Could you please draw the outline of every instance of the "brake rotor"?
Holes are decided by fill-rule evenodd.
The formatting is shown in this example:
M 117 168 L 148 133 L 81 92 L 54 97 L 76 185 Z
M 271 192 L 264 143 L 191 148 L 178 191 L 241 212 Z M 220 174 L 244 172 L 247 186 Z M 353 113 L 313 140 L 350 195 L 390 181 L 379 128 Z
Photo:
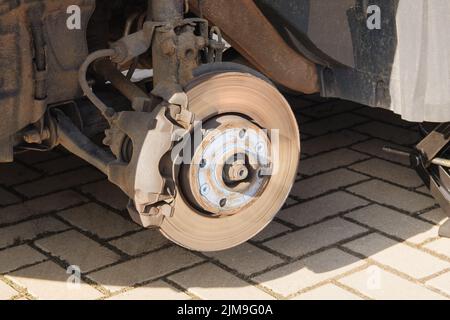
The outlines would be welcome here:
M 176 195 L 174 215 L 163 220 L 161 231 L 168 239 L 188 249 L 200 251 L 217 251 L 234 247 L 254 237 L 270 223 L 286 201 L 296 177 L 300 153 L 300 139 L 297 123 L 288 103 L 275 87 L 263 80 L 249 74 L 234 72 L 215 74 L 207 74 L 195 79 L 187 86 L 186 91 L 189 98 L 189 108 L 196 116 L 196 121 L 202 121 L 204 134 L 201 143 L 194 147 L 190 163 L 184 163 L 175 170 L 178 191 Z

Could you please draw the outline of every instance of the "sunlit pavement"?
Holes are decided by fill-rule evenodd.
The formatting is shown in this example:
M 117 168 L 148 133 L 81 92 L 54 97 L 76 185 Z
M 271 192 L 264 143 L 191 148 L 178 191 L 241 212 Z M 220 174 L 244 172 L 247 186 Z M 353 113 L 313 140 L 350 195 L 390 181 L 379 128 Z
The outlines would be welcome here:
M 15 164 L 0 165 L 0 299 L 322 299 L 450 299 L 450 240 L 438 238 L 438 226 L 445 221 L 445 217 L 428 193 L 422 182 L 407 165 L 408 160 L 382 153 L 383 145 L 412 146 L 419 138 L 417 127 L 388 112 L 367 108 L 349 102 L 324 100 L 314 96 L 290 97 L 301 128 L 303 154 L 297 181 L 284 208 L 275 221 L 261 234 L 246 244 L 228 251 L 211 254 L 189 252 L 170 243 L 154 230 L 143 230 L 131 222 L 125 209 L 128 200 L 96 170 L 80 160 L 60 150 L 45 154 L 34 153 L 20 154 Z M 79 270 L 82 282 L 77 282 Z

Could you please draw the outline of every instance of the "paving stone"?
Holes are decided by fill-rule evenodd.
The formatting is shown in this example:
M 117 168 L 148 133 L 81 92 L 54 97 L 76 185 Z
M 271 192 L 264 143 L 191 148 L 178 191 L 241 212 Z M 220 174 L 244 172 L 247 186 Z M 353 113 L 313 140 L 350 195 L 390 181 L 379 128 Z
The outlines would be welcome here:
M 190 292 L 203 299 L 214 300 L 246 300 L 250 299 L 263 300 L 272 300 L 273 297 L 216 266 L 212 264 L 208 263 L 174 275 L 168 278 L 184 288 L 185 288 Z
M 180 269 L 185 268 L 202 261 L 199 257 L 183 249 L 176 247 L 173 247 L 152 253 L 140 258 L 134 259 L 94 273 L 90 274 L 89 277 L 96 282 L 102 284 L 102 286 L 113 292 L 158 278 Z
M 62 156 L 63 155 L 56 150 L 52 150 L 52 151 L 47 152 L 29 151 L 15 155 L 15 159 L 23 163 L 31 165 L 51 160 L 58 158 Z
M 361 141 L 365 140 L 369 137 L 355 132 L 344 130 L 344 131 L 332 133 L 327 135 L 307 140 L 302 143 L 302 152 L 310 156 L 329 151 L 349 146 Z
M 73 230 L 52 236 L 39 240 L 35 243 L 38 247 L 54 256 L 55 256 L 66 262 L 70 265 L 75 265 L 79 267 L 82 273 L 85 273 L 116 262 L 120 259 L 120 256 L 76 231 Z
M 0 185 L 10 186 L 15 185 L 29 181 L 39 178 L 41 174 L 22 165 L 16 162 L 12 163 L 0 163 Z
M 336 218 L 289 234 L 264 243 L 264 245 L 278 252 L 291 257 L 298 257 L 351 238 L 367 231 L 367 229 L 346 221 L 340 218 Z
M 81 191 L 92 196 L 97 200 L 115 209 L 120 210 L 125 210 L 127 207 L 129 199 L 121 189 L 106 180 L 86 185 L 81 188 Z
M 448 272 L 428 281 L 427 284 L 437 289 L 450 296 L 450 272 Z
M 389 205 L 413 213 L 435 206 L 435 201 L 430 198 L 392 185 L 378 180 L 373 180 L 347 189 L 351 192 L 372 200 L 379 203 Z
M 395 162 L 401 164 L 406 165 L 410 164 L 409 158 L 389 153 L 382 150 L 386 146 L 400 148 L 399 146 L 393 143 L 388 142 L 377 139 L 373 139 L 353 146 L 352 145 L 351 149 L 375 156 L 376 157 Z
M 338 131 L 349 128 L 356 125 L 361 124 L 367 121 L 367 118 L 366 118 L 352 114 L 341 114 L 328 118 L 322 119 L 318 121 L 309 122 L 305 124 L 300 128 L 302 133 L 305 133 L 313 136 L 317 136 Z
M 352 164 L 359 161 L 364 160 L 368 158 L 368 156 L 351 150 L 343 149 L 342 149 L 317 156 L 301 161 L 299 169 L 300 174 L 309 175 L 314 175 L 322 172 L 327 171 Z
M 360 115 L 368 117 L 374 120 L 378 120 L 382 122 L 386 122 L 393 125 L 397 126 L 406 127 L 412 127 L 413 123 L 402 120 L 400 115 L 396 114 L 389 110 L 378 108 L 365 107 L 367 108 L 361 108 L 354 111 L 356 113 Z
M 351 166 L 351 168 L 362 173 L 398 184 L 402 185 L 409 188 L 415 188 L 420 187 L 423 183 L 416 171 L 390 162 L 378 159 L 372 159 L 367 161 Z
M 72 206 L 86 202 L 88 200 L 74 191 L 62 191 L 64 192 L 57 193 L 27 201 L 19 204 L 0 209 L 0 225 L 13 223 L 15 222 L 24 220 L 44 214 L 65 209 Z
M 160 248 L 171 243 L 171 242 L 164 237 L 159 231 L 155 230 L 144 230 L 129 236 L 124 237 L 110 242 L 110 244 L 116 247 L 129 255 L 133 256 L 159 249 Z
M 0 206 L 6 206 L 17 202 L 20 201 L 20 198 L 0 187 Z
M 15 270 L 21 267 L 31 265 L 38 262 L 42 262 L 48 258 L 34 249 L 27 245 L 23 245 L 11 248 L 0 251 L 0 274 L 4 274 Z
M 363 255 L 377 262 L 388 266 L 412 277 L 416 279 L 421 279 L 430 276 L 450 267 L 450 264 L 427 253 L 377 234 L 372 234 L 365 237 L 343 245 L 352 251 Z
M 368 177 L 361 174 L 355 173 L 346 169 L 339 169 L 334 171 L 327 173 L 314 176 L 306 179 L 302 179 L 295 184 L 291 192 L 292 195 L 302 199 L 307 199 L 318 196 L 325 193 L 369 179 Z
M 92 287 L 82 282 L 77 286 L 68 282 L 70 275 L 63 268 L 52 262 L 48 261 L 38 265 L 17 271 L 6 276 L 6 277 L 20 286 L 27 289 L 30 294 L 39 299 L 44 300 L 84 300 L 99 299 L 102 295 L 101 293 Z
M 274 220 L 271 224 L 260 233 L 252 239 L 252 241 L 261 242 L 268 240 L 270 238 L 274 237 L 291 230 L 290 228 L 282 224 L 275 221 Z
M 400 239 L 408 241 L 415 244 L 420 244 L 427 240 L 438 236 L 438 228 L 430 224 L 406 215 L 378 205 L 373 205 L 350 213 L 346 216 L 361 223 L 368 226 Z
M 51 193 L 59 190 L 68 189 L 79 185 L 88 183 L 99 179 L 105 176 L 98 171 L 90 167 L 80 169 L 66 173 L 49 177 L 36 181 L 29 183 L 23 184 L 19 186 L 15 187 L 15 190 L 28 197 L 34 197 Z
M 448 216 L 443 212 L 441 208 L 437 208 L 425 213 L 420 215 L 420 217 L 429 221 L 437 225 L 442 225 L 448 220 Z
M 300 291 L 341 275 L 364 265 L 364 261 L 354 256 L 337 249 L 331 249 L 290 264 L 256 277 L 253 280 L 271 290 L 286 297 L 295 294 Z
M 248 276 L 258 272 L 260 272 L 276 265 L 284 262 L 282 259 L 271 254 L 250 244 L 246 243 L 234 248 L 220 252 L 206 253 L 204 254 L 215 259 L 230 268 L 240 273 Z
M 35 164 L 34 167 L 47 174 L 52 175 L 71 170 L 79 168 L 83 166 L 89 165 L 83 160 L 73 155 L 69 155 L 71 156 L 54 159 L 43 163 Z
M 322 286 L 295 297 L 291 300 L 311 300 L 315 301 L 324 300 L 363 300 L 362 298 L 356 295 L 333 284 L 327 284 Z
M 418 132 L 406 129 L 401 128 L 391 125 L 382 123 L 377 121 L 374 121 L 367 124 L 364 124 L 353 129 L 361 133 L 370 135 L 370 136 L 393 142 L 400 145 L 404 145 L 409 146 L 417 143 L 420 139 Z
M 332 194 L 309 201 L 302 203 L 298 205 L 282 211 L 278 216 L 280 219 L 300 227 L 306 226 L 313 223 L 318 222 L 324 219 L 350 210 L 359 207 L 369 204 L 367 201 L 344 192 L 337 192 Z
M 56 232 L 64 231 L 70 228 L 61 222 L 53 218 L 40 218 L 42 219 L 32 220 L 8 227 L 0 228 L 0 249 L 19 243 L 23 241 L 31 240 L 41 235 Z
M 446 257 L 450 258 L 450 239 L 446 238 L 440 238 L 424 246 L 424 247 L 437 253 L 441 255 L 448 256 Z
M 140 230 L 140 227 L 132 222 L 107 209 L 96 204 L 91 203 L 85 205 L 64 211 L 59 214 L 62 218 L 81 229 L 97 236 L 103 239 L 107 239 L 120 236 L 128 232 Z
M 343 284 L 356 290 L 373 299 L 380 300 L 437 300 L 444 299 L 444 297 L 430 290 L 423 286 L 404 279 L 391 273 L 378 268 L 369 268 L 339 280 Z
M 166 283 L 162 281 L 157 281 L 149 284 L 145 286 L 137 288 L 131 290 L 112 297 L 107 300 L 165 300 L 189 300 L 192 298 L 184 293 L 174 288 Z
M 11 287 L 2 281 L 0 279 L 0 301 L 11 300 L 14 296 L 18 295 L 18 292 L 16 291 Z

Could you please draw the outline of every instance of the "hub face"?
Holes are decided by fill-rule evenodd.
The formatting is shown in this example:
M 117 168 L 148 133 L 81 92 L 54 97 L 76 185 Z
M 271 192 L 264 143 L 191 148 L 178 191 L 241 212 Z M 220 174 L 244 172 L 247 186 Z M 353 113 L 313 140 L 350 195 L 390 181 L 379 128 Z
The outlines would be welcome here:
M 191 163 L 184 170 L 185 187 L 187 191 L 188 197 L 192 204 L 208 214 L 216 217 L 232 215 L 245 208 L 259 197 L 270 178 L 268 174 L 271 164 L 271 159 L 270 155 L 271 147 L 270 141 L 265 131 L 243 117 L 231 115 L 227 115 L 210 119 L 204 128 L 206 133 L 202 142 L 196 149 Z

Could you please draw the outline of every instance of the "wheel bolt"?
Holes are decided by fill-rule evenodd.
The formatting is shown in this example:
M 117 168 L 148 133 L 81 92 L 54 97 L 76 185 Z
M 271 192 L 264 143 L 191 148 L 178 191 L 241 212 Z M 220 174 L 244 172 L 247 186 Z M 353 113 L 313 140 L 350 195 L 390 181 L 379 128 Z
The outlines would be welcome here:
M 200 191 L 203 196 L 205 196 L 209 194 L 210 190 L 210 186 L 208 184 L 204 184 L 201 188 L 201 190 Z

